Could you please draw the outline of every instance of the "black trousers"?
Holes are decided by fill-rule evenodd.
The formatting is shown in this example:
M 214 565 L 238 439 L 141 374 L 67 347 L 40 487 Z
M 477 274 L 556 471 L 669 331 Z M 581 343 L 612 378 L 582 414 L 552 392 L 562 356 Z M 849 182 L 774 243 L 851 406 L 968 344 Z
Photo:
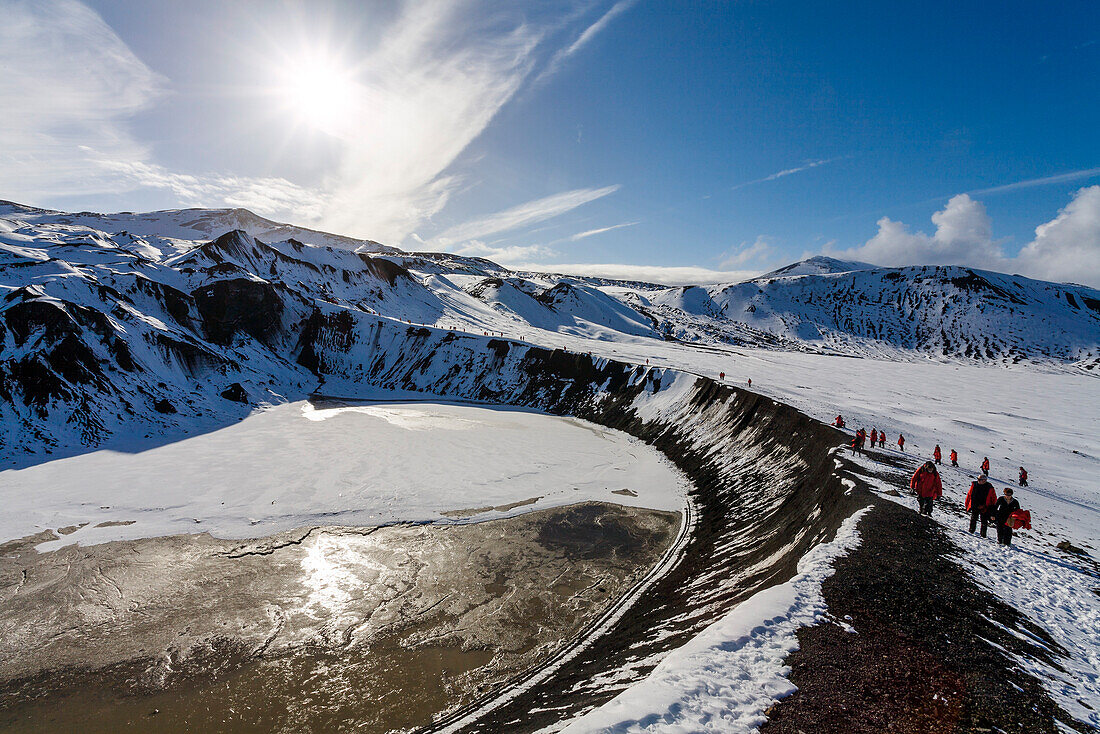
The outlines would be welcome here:
M 1000 545 L 1011 545 L 1011 542 L 1013 534 L 1013 530 L 1010 526 L 1002 524 L 997 525 L 998 541 Z
M 918 498 L 919 510 L 920 514 L 931 516 L 933 508 L 934 500 L 931 498 Z
M 969 530 L 973 534 L 980 521 L 980 534 L 983 538 L 987 536 L 987 528 L 989 524 L 990 518 L 988 514 L 980 510 L 971 510 L 971 514 Z

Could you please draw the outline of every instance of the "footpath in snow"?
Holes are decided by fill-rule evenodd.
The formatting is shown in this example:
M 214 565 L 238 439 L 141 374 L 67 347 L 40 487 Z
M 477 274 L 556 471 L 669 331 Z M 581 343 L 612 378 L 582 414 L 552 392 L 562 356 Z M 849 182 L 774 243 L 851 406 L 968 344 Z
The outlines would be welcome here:
M 1049 519 L 1033 505 L 1035 497 L 1049 499 L 1040 486 L 1013 489 L 1023 508 L 1032 510 L 1033 531 L 1018 530 L 1010 547 L 998 546 L 995 530 L 990 527 L 987 538 L 969 532 L 969 513 L 964 512 L 965 495 L 975 472 L 940 465 L 945 497 L 938 503 L 933 517 L 944 529 L 958 552 L 953 560 L 983 588 L 1009 604 L 1051 635 L 1063 649 L 1053 651 L 1041 640 L 1019 630 L 1006 630 L 1045 650 L 1057 661 L 1057 666 L 1011 653 L 1019 666 L 1043 682 L 1053 700 L 1079 721 L 1100 728 L 1100 566 L 1083 552 L 1058 548 L 1060 534 L 1043 529 Z M 857 457 L 856 462 L 871 472 L 893 471 L 899 484 L 908 482 L 906 474 L 865 456 Z M 881 496 L 915 508 L 915 498 L 905 495 L 898 497 L 884 491 Z M 908 458 L 914 470 L 920 459 L 889 451 L 894 459 Z M 1079 515 L 1084 522 L 1095 514 L 1084 508 Z M 995 482 L 999 494 L 1008 483 Z M 879 490 L 888 490 L 890 485 L 879 483 Z

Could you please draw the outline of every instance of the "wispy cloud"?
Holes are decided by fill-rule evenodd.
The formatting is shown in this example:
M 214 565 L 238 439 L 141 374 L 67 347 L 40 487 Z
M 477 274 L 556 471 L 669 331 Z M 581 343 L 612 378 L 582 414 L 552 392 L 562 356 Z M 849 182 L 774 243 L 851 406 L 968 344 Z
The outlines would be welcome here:
M 542 72 L 536 77 L 536 82 L 542 82 L 557 72 L 565 61 L 589 43 L 617 17 L 631 8 L 638 0 L 618 0 L 611 8 L 579 34 L 573 43 L 555 53 Z
M 687 266 L 657 266 L 609 263 L 552 264 L 540 263 L 513 264 L 513 269 L 520 270 L 624 280 L 640 281 L 672 286 L 689 285 L 703 285 L 740 282 L 759 275 L 762 271 L 744 270 L 715 270 L 701 267 Z
M 576 241 L 618 229 L 637 225 L 640 222 L 633 221 L 585 231 L 574 234 L 568 238 L 571 241 Z
M 355 102 L 358 123 L 342 138 L 342 163 L 332 182 L 333 191 L 321 222 L 329 228 L 397 244 L 445 206 L 462 179 L 447 170 L 515 94 L 535 63 L 535 50 L 548 29 L 526 23 L 519 15 L 500 10 L 500 17 L 488 18 L 472 12 L 462 0 L 408 0 L 382 37 L 386 40 L 358 62 L 361 95 Z
M 1100 176 L 1100 167 L 1094 167 L 1052 176 L 1029 179 L 1003 185 L 970 191 L 971 195 L 982 195 L 1006 192 L 1036 187 L 1066 183 Z
M 166 94 L 167 81 L 140 61 L 97 13 L 75 0 L 43 0 L 39 2 L 0 1 L 0 70 L 0 100 L 5 110 L 0 116 L 0 190 L 32 200 L 45 199 L 58 194 L 96 194 L 111 191 L 114 182 L 88 153 L 89 147 L 114 160 L 142 160 L 148 156 L 148 148 L 137 141 L 128 127 L 129 117 L 150 107 Z
M 511 231 L 556 217 L 580 206 L 613 193 L 619 189 L 619 184 L 600 188 L 587 188 L 572 190 L 541 198 L 451 227 L 426 243 L 429 249 L 440 250 L 449 249 L 468 241 L 482 238 L 492 234 Z
M 309 189 L 284 178 L 171 170 L 156 163 L 151 150 L 130 131 L 130 119 L 165 96 L 169 82 L 148 68 L 93 9 L 76 0 L 0 0 L 0 99 L 7 113 L 0 116 L 0 190 L 36 202 L 66 195 L 112 193 L 143 188 L 170 191 L 182 205 L 241 205 L 340 232 L 398 244 L 443 208 L 464 180 L 453 168 L 456 161 L 528 79 L 549 35 L 563 26 L 561 6 L 532 16 L 506 2 L 489 6 L 475 13 L 467 0 L 405 0 L 378 16 L 381 43 L 343 59 L 353 82 L 348 85 L 347 120 L 325 128 L 338 165 L 324 173 L 322 186 Z M 563 51 L 562 60 L 573 54 L 630 3 L 615 6 Z M 302 50 L 274 42 L 269 49 L 247 48 L 249 58 L 261 58 L 267 67 Z M 294 132 L 284 113 L 273 118 L 287 129 L 264 132 L 274 138 Z M 303 38 L 306 51 L 325 45 L 325 38 Z
M 161 166 L 138 161 L 121 161 L 96 159 L 104 171 L 117 175 L 120 188 L 144 187 L 171 191 L 181 206 L 200 207 L 216 207 L 223 206 L 247 208 L 261 215 L 278 220 L 291 220 L 299 224 L 310 224 L 321 217 L 325 201 L 324 195 L 320 192 L 299 186 L 285 179 L 276 177 L 248 177 L 211 174 L 203 176 L 175 173 Z
M 761 183 L 772 181 L 777 179 L 822 166 L 842 159 L 836 156 L 835 158 L 814 160 L 797 167 L 782 170 L 765 177 L 746 182 L 733 186 L 730 190 L 736 190 Z
M 509 265 L 519 262 L 529 262 L 533 259 L 544 259 L 558 254 L 552 249 L 543 245 L 517 245 L 497 247 L 477 240 L 472 240 L 459 247 L 455 248 L 454 253 L 460 255 L 485 258 L 504 265 Z
M 773 246 L 770 238 L 764 235 L 760 235 L 752 242 L 742 242 L 740 246 L 732 250 L 724 256 L 720 264 L 722 268 L 743 267 L 750 263 L 761 264 L 770 261 L 774 252 Z

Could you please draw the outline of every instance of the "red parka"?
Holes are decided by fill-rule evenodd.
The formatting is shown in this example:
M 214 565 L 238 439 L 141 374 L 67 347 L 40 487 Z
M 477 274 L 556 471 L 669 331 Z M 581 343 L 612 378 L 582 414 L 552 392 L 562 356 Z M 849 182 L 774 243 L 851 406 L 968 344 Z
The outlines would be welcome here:
M 911 478 L 910 487 L 918 497 L 923 498 L 939 499 L 942 495 L 942 484 L 939 475 L 930 471 L 926 470 L 924 466 L 920 466 Z
M 988 458 L 984 458 L 982 463 L 980 469 L 981 467 L 982 472 L 988 475 L 990 468 L 990 464 Z
M 942 456 L 940 447 L 937 445 L 934 450 L 933 454 L 934 458 L 937 462 L 940 461 Z
M 981 491 L 979 488 L 975 497 L 975 493 L 977 482 L 972 482 L 965 499 L 965 509 L 970 512 L 973 506 L 986 511 L 996 504 L 997 498 L 997 494 L 995 489 L 992 484 L 987 484 L 988 489 L 984 498 L 981 495 Z

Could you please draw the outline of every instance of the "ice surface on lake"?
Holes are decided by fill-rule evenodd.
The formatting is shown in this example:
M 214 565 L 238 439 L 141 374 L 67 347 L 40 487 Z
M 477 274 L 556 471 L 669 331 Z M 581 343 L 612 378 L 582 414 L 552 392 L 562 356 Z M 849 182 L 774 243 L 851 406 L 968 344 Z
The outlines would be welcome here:
M 298 402 L 265 409 L 232 426 L 137 453 L 101 450 L 24 469 L 0 472 L 0 499 L 6 510 L 0 518 L 0 541 L 87 522 L 80 530 L 40 547 L 43 551 L 71 542 L 89 543 L 180 533 L 208 532 L 219 537 L 257 537 L 309 525 L 373 525 L 403 521 L 440 521 L 479 520 L 591 499 L 675 511 L 683 507 L 683 476 L 653 448 L 627 435 L 571 418 L 558 418 L 527 411 L 442 403 L 313 404 Z M 133 522 L 128 525 L 95 526 L 103 522 Z M 630 488 L 637 497 L 612 492 Z

